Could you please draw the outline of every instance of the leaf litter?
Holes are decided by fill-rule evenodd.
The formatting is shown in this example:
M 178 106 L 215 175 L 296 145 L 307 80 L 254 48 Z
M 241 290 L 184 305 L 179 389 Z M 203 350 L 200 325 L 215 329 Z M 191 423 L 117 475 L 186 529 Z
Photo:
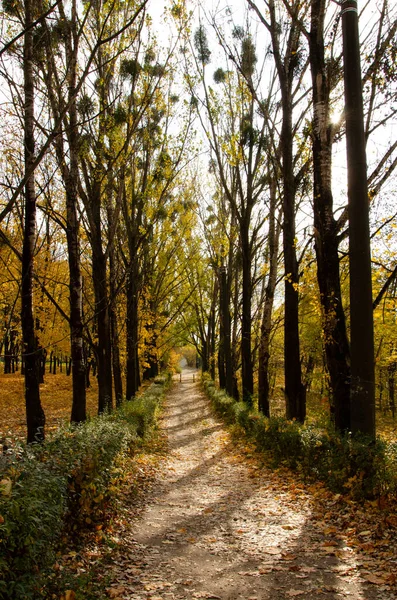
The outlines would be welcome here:
M 106 585 L 104 597 L 126 600 L 178 600 L 196 598 L 231 600 L 345 598 L 356 600 L 390 600 L 396 597 L 397 552 L 396 515 L 391 511 L 382 511 L 373 503 L 360 504 L 327 490 L 322 484 L 304 484 L 296 474 L 284 469 L 271 470 L 261 463 L 261 459 L 246 442 L 233 439 L 212 413 L 207 400 L 198 385 L 184 375 L 182 382 L 175 384 L 169 395 L 162 427 L 168 438 L 168 454 L 160 462 L 145 456 L 135 473 L 132 489 L 127 485 L 121 492 L 117 516 L 103 536 L 113 535 L 112 549 L 105 558 L 98 549 L 90 547 L 91 559 Z

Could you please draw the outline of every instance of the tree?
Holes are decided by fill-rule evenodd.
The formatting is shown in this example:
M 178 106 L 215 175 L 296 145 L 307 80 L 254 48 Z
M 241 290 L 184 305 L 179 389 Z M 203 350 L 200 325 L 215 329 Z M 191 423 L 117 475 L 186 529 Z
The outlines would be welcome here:
M 370 246 L 367 177 L 361 73 L 357 7 L 357 0 L 343 0 L 342 5 L 342 19 L 343 41 L 346 127 L 348 182 L 349 220 L 350 307 L 351 335 L 351 424 L 353 432 L 360 432 L 375 437 L 375 389 L 372 290 Z
M 270 186 L 270 191 L 268 224 L 268 241 L 267 245 L 268 259 L 268 273 L 262 314 L 258 363 L 258 409 L 269 418 L 270 414 L 270 375 L 269 371 L 270 353 L 270 341 L 272 329 L 272 319 L 274 298 L 277 281 L 279 240 L 280 236 L 282 218 L 281 211 L 277 214 L 278 210 L 278 205 L 277 182 L 276 176 L 278 169 L 271 169 L 272 175 Z
M 310 60 L 312 83 L 313 107 L 312 141 L 313 149 L 313 196 L 314 234 L 317 265 L 317 276 L 323 312 L 323 331 L 325 354 L 333 400 L 335 426 L 340 431 L 348 431 L 350 427 L 350 381 L 349 348 L 341 293 L 338 250 L 339 244 L 339 230 L 334 216 L 332 186 L 332 153 L 333 139 L 336 126 L 330 121 L 330 94 L 335 81 L 331 70 L 335 67 L 336 59 L 332 57 L 325 61 L 324 26 L 327 2 L 323 0 L 311 0 L 311 27 L 309 35 Z
M 255 250 L 263 223 L 263 213 L 259 210 L 255 213 L 260 198 L 267 186 L 267 181 L 261 173 L 264 167 L 267 127 L 267 123 L 255 110 L 255 100 L 250 90 L 256 62 L 255 46 L 250 33 L 243 30 L 238 32 L 240 71 L 234 73 L 229 70 L 217 69 L 214 74 L 214 82 L 221 85 L 221 92 L 217 95 L 214 89 L 207 84 L 205 68 L 210 56 L 204 28 L 200 27 L 195 34 L 195 43 L 197 55 L 196 66 L 203 92 L 202 104 L 208 120 L 208 127 L 199 114 L 211 148 L 218 182 L 234 216 L 239 236 L 239 250 L 241 258 L 242 285 L 241 296 L 241 362 L 243 399 L 249 403 L 253 403 L 254 385 L 252 344 L 252 301 L 254 289 L 252 270 Z M 246 79 L 250 79 L 251 85 L 247 85 Z
M 298 181 L 294 173 L 294 140 L 293 109 L 295 93 L 294 82 L 298 73 L 301 79 L 303 68 L 299 61 L 304 61 L 300 47 L 301 42 L 300 37 L 301 31 L 298 25 L 299 14 L 305 10 L 305 3 L 290 6 L 292 16 L 289 20 L 287 39 L 281 40 L 281 16 L 277 13 L 275 0 L 270 0 L 266 3 L 270 16 L 269 21 L 252 0 L 247 1 L 271 35 L 273 53 L 280 86 L 282 113 L 282 123 L 280 137 L 280 147 L 282 159 L 282 173 L 283 189 L 282 194 L 283 216 L 283 244 L 285 273 L 284 350 L 285 390 L 287 409 L 287 418 L 295 418 L 300 421 L 304 421 L 306 411 L 305 390 L 302 380 L 299 335 L 299 297 L 298 293 L 299 275 L 296 248 L 295 199 Z M 281 46 L 285 41 L 285 48 Z
M 40 401 L 39 376 L 39 357 L 35 332 L 33 308 L 33 280 L 34 258 L 36 239 L 36 200 L 34 164 L 35 151 L 34 116 L 34 106 L 33 43 L 33 33 L 31 26 L 33 19 L 33 5 L 32 0 L 24 0 L 24 11 L 25 25 L 23 64 L 24 86 L 24 150 L 25 172 L 24 233 L 23 237 L 21 297 L 22 301 L 21 315 L 23 348 L 22 357 L 24 362 L 25 382 L 25 395 L 27 426 L 27 441 L 30 443 L 44 440 L 45 415 Z
M 63 121 L 67 139 L 60 135 L 55 139 L 55 152 L 65 187 L 66 207 L 66 219 L 65 228 L 68 251 L 69 277 L 69 298 L 70 310 L 69 314 L 73 391 L 71 422 L 83 422 L 86 418 L 86 377 L 83 344 L 83 313 L 82 280 L 80 253 L 80 228 L 78 216 L 79 155 L 79 141 L 77 103 L 77 70 L 80 36 L 78 32 L 78 18 L 76 1 L 72 1 L 70 18 L 66 15 L 64 3 L 60 1 L 57 25 L 61 30 L 64 23 L 61 39 L 64 43 L 65 53 L 67 91 L 63 90 L 59 75 L 59 66 L 56 59 L 56 53 L 59 49 L 59 42 L 54 46 L 54 34 L 44 22 L 45 32 L 45 52 L 41 66 L 46 84 L 52 113 L 55 121 L 59 120 L 64 113 Z M 65 146 L 67 142 L 69 153 L 68 158 Z M 64 110 L 65 106 L 69 107 L 66 114 Z M 64 27 L 67 22 L 70 27 Z

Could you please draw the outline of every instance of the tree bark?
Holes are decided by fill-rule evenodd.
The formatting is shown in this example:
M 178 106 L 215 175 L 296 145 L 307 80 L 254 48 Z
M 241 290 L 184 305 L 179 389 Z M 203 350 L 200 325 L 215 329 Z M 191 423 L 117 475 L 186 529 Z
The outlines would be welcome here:
M 69 275 L 70 327 L 72 369 L 72 383 L 73 393 L 71 417 L 72 422 L 81 422 L 86 420 L 86 371 L 83 348 L 83 297 L 79 239 L 80 235 L 79 221 L 77 216 L 78 194 L 78 133 L 76 100 L 73 100 L 76 90 L 77 64 L 77 51 L 78 43 L 76 18 L 77 14 L 76 4 L 74 0 L 72 6 L 72 34 L 68 41 L 69 69 L 69 100 L 70 104 L 68 137 L 70 165 L 68 170 L 64 169 L 65 177 L 66 203 L 66 232 L 68 251 Z
M 219 367 L 219 373 L 220 387 L 226 390 L 226 392 L 231 398 L 233 395 L 233 370 L 231 344 L 231 330 L 230 307 L 230 285 L 229 285 L 227 272 L 225 267 L 221 267 L 219 276 L 220 278 L 220 303 L 219 301 L 220 309 L 220 348 L 222 351 L 222 383 L 221 380 L 221 367 Z
M 218 297 L 219 285 L 217 277 L 214 277 L 213 294 L 210 313 L 208 323 L 208 334 L 209 370 L 211 378 L 215 381 L 215 364 L 216 360 L 215 356 L 216 338 L 216 334 L 215 330 L 216 326 L 216 308 Z
M 112 247 L 109 254 L 110 286 L 110 321 L 111 333 L 112 355 L 113 376 L 116 406 L 118 407 L 122 404 L 123 392 L 122 373 L 120 357 L 120 351 L 119 330 L 118 319 L 116 309 L 116 298 L 117 298 L 114 248 Z
M 139 365 L 137 360 L 138 352 L 138 297 L 137 278 L 138 276 L 136 267 L 134 268 L 135 259 L 130 248 L 130 270 L 127 281 L 127 314 L 126 323 L 127 343 L 126 352 L 127 350 L 126 373 L 126 399 L 131 400 L 135 395 L 139 387 Z
M 99 210 L 97 211 L 97 228 L 94 235 L 92 231 L 92 272 L 95 302 L 95 313 L 96 317 L 98 341 L 95 348 L 97 361 L 98 375 L 98 414 L 107 411 L 111 411 L 113 406 L 111 340 L 108 293 L 107 288 L 107 264 L 106 257 L 102 248 L 102 237 L 100 231 L 99 214 Z M 99 198 L 97 200 L 92 203 L 99 202 Z
M 36 240 L 36 196 L 34 174 L 31 167 L 34 163 L 35 148 L 34 129 L 34 89 L 33 66 L 33 32 L 30 28 L 33 21 L 32 12 L 33 6 L 32 0 L 24 0 L 25 14 L 24 57 L 24 95 L 25 99 L 24 114 L 24 147 L 25 177 L 31 172 L 25 186 L 23 251 L 22 256 L 21 314 L 22 322 L 23 356 L 25 380 L 25 397 L 27 424 L 27 443 L 44 440 L 45 417 L 40 398 L 39 379 L 39 357 L 35 333 L 35 327 L 33 309 L 33 282 L 34 252 Z
M 277 279 L 278 256 L 280 229 L 280 217 L 276 223 L 277 182 L 273 176 L 270 188 L 269 226 L 268 239 L 269 273 L 265 293 L 265 297 L 261 327 L 258 368 L 258 408 L 265 416 L 270 417 L 270 401 L 269 397 L 270 393 L 269 369 L 270 353 L 270 338 L 272 327 L 272 315 L 275 291 Z
M 240 239 L 242 254 L 242 338 L 241 345 L 242 367 L 242 393 L 243 401 L 252 404 L 252 398 L 254 390 L 253 379 L 253 368 L 251 352 L 251 329 L 252 325 L 251 306 L 252 288 L 251 265 L 251 250 L 249 238 L 249 223 L 244 218 L 244 222 L 240 223 Z
M 332 175 L 332 125 L 329 118 L 329 80 L 325 62 L 324 35 L 324 25 L 326 0 L 312 0 L 310 42 L 310 58 L 313 100 L 313 129 L 312 133 L 313 155 L 313 199 L 315 247 L 317 263 L 317 274 L 322 310 L 322 322 L 326 363 L 329 374 L 335 425 L 337 430 L 347 432 L 350 428 L 350 379 L 349 348 L 341 293 L 338 250 L 338 227 L 333 215 Z
M 375 438 L 375 385 L 371 261 L 366 154 L 366 144 L 364 130 L 363 105 L 358 22 L 357 0 L 342 0 L 342 24 L 344 68 L 345 105 L 348 182 L 349 240 L 350 292 L 351 352 L 351 381 L 350 394 L 351 430 L 355 433 L 361 432 Z
M 298 293 L 299 277 L 296 253 L 295 198 L 296 192 L 293 157 L 293 127 L 292 123 L 293 113 L 292 88 L 297 53 L 299 45 L 299 32 L 297 24 L 292 18 L 287 46 L 287 55 L 281 59 L 279 33 L 280 27 L 276 19 L 274 0 L 270 0 L 269 4 L 271 20 L 271 29 L 272 43 L 278 76 L 280 81 L 282 112 L 282 125 L 280 142 L 282 162 L 283 198 L 283 243 L 285 276 L 284 362 L 286 406 L 286 415 L 288 419 L 296 419 L 303 423 L 306 413 L 306 403 L 305 390 L 302 380 L 300 356 L 299 317 L 299 297 Z

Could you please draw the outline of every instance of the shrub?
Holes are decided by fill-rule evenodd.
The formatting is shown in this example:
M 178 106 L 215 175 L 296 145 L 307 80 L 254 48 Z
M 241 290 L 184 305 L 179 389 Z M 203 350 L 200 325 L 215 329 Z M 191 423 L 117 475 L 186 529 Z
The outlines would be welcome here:
M 3 474 L 3 492 L 0 498 L 0 598 L 37 598 L 35 584 L 40 566 L 52 560 L 56 542 L 62 529 L 66 505 L 66 477 L 55 472 L 48 466 L 38 461 L 25 450 L 18 460 L 11 459 L 5 474 Z
M 237 424 L 254 443 L 259 450 L 266 453 L 273 465 L 284 465 L 299 471 L 305 479 L 321 480 L 334 492 L 350 494 L 355 500 L 360 500 L 386 494 L 397 494 L 397 444 L 387 444 L 378 439 L 374 441 L 363 436 L 340 435 L 336 432 L 313 425 L 304 425 L 278 417 L 267 418 L 243 402 L 236 402 L 216 387 L 215 383 L 205 373 L 202 378 L 202 384 L 217 413 L 229 424 Z
M 99 416 L 79 425 L 62 427 L 42 445 L 21 445 L 14 448 L 12 453 L 3 459 L 0 480 L 0 600 L 19 600 L 40 597 L 40 583 L 39 572 L 51 565 L 61 533 L 64 529 L 74 530 L 89 525 L 101 516 L 110 496 L 111 484 L 116 475 L 117 460 L 125 453 L 133 452 L 140 440 L 146 437 L 155 426 L 160 403 L 169 379 L 163 378 L 160 382 L 152 384 L 140 398 L 125 403 L 115 412 Z

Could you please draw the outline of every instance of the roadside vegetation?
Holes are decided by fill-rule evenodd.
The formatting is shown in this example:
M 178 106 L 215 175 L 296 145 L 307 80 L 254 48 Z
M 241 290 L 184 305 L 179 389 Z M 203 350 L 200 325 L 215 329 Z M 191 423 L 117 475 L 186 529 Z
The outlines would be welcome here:
M 148 443 L 156 427 L 164 393 L 169 385 L 169 378 L 161 378 L 154 382 L 134 402 L 126 402 L 114 412 L 94 417 L 79 425 L 63 425 L 50 435 L 44 444 L 27 444 L 15 441 L 1 456 L 2 478 L 0 485 L 0 599 L 39 599 L 44 593 L 47 570 L 55 564 L 57 554 L 66 544 L 79 537 L 84 530 L 94 530 L 106 536 L 106 518 L 111 518 L 117 491 L 132 468 L 128 464 L 141 450 L 144 443 Z

